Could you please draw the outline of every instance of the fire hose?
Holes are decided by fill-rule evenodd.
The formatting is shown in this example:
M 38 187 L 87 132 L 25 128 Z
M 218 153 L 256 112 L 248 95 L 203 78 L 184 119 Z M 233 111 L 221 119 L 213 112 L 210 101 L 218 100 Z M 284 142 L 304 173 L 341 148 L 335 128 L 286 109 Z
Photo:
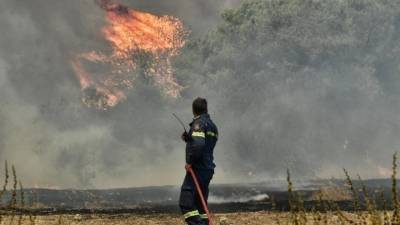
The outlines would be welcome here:
M 214 225 L 213 219 L 211 214 L 208 208 L 208 206 L 206 202 L 200 185 L 198 181 L 198 179 L 194 171 L 191 166 L 187 166 L 186 169 L 191 175 L 195 184 L 197 192 L 201 201 L 201 203 L 205 212 L 207 216 L 209 221 L 209 225 Z

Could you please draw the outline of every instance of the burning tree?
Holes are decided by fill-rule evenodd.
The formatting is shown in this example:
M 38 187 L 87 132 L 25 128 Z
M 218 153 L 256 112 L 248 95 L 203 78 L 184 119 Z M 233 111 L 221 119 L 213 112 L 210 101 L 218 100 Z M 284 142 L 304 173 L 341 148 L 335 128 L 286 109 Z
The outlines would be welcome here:
M 179 84 L 174 76 L 171 64 L 171 58 L 179 54 L 179 50 L 184 46 L 187 32 L 184 30 L 182 22 L 171 16 L 158 16 L 132 9 L 120 4 L 105 0 L 102 0 L 97 2 L 101 8 L 106 11 L 106 18 L 107 24 L 102 29 L 102 34 L 106 41 L 110 44 L 112 51 L 109 55 L 96 51 L 87 52 L 76 55 L 71 62 L 83 92 L 83 102 L 90 107 L 105 110 L 116 105 L 126 98 L 126 92 L 133 87 L 135 79 L 134 71 L 140 67 L 142 62 L 136 60 L 138 55 L 147 55 L 149 60 L 144 71 L 144 75 L 152 79 L 155 85 L 160 88 L 165 95 L 175 98 L 179 96 L 183 87 Z M 90 73 L 87 69 L 93 64 L 96 68 L 100 64 L 110 68 L 109 73 L 97 72 Z

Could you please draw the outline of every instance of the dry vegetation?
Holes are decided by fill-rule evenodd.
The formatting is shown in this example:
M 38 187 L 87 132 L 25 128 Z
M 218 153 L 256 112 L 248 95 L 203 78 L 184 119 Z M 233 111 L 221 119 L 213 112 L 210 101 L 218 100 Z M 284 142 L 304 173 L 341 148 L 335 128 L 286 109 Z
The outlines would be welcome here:
M 51 215 L 47 216 L 37 216 L 33 223 L 28 217 L 23 217 L 21 222 L 10 216 L 5 216 L 1 225 L 16 224 L 14 225 L 21 224 L 28 225 L 32 224 L 41 225 L 57 225 L 61 224 L 76 225 L 184 225 L 182 218 L 178 215 L 61 215 Z M 220 214 L 215 216 L 218 225 L 283 225 L 296 224 L 292 219 L 292 215 L 290 213 L 280 212 L 254 212 L 252 213 L 242 213 Z M 331 225 L 352 224 L 373 224 L 368 213 L 356 214 L 344 212 L 342 214 L 356 223 L 345 222 L 334 212 L 329 212 L 327 213 L 306 213 L 307 220 L 307 224 L 327 224 Z M 360 216 L 366 218 L 366 219 L 359 220 Z M 298 224 L 304 224 L 299 222 Z
M 376 225 L 400 225 L 400 203 L 398 197 L 398 190 L 396 177 L 397 173 L 397 154 L 394 154 L 392 164 L 392 201 L 388 202 L 383 198 L 383 193 L 376 194 L 371 194 L 363 184 L 361 188 L 355 187 L 349 173 L 344 170 L 348 188 L 348 195 L 352 195 L 353 212 L 343 211 L 331 197 L 326 195 L 332 192 L 321 189 L 316 195 L 317 201 L 315 208 L 310 209 L 306 209 L 300 192 L 294 190 L 290 174 L 287 170 L 287 177 L 289 201 L 289 208 L 288 212 L 279 212 L 274 209 L 270 212 L 236 213 L 215 215 L 215 220 L 218 225 L 238 225 L 285 224 L 301 225 L 308 224 L 343 224 Z M 12 181 L 10 183 L 9 167 L 5 161 L 5 174 L 3 187 L 0 193 L 1 206 L 0 211 L 0 225 L 4 224 L 27 225 L 46 225 L 50 224 L 59 225 L 63 224 L 74 225 L 130 224 L 145 225 L 177 225 L 184 224 L 181 217 L 176 214 L 130 215 L 126 214 L 108 215 L 95 214 L 57 215 L 42 215 L 38 216 L 34 213 L 38 206 L 35 201 L 31 201 L 27 205 L 26 197 L 21 183 L 17 178 L 15 167 L 11 166 Z M 11 190 L 7 190 L 8 186 L 11 186 Z M 361 177 L 357 178 L 361 181 Z
M 12 218 L 9 216 L 5 217 L 1 224 L 20 224 L 53 225 L 64 224 L 73 225 L 120 225 L 124 224 L 145 225 L 184 225 L 183 221 L 179 215 L 155 215 L 157 216 L 150 215 L 146 216 L 126 215 L 90 215 L 86 216 L 76 215 L 65 215 L 61 216 L 38 216 L 33 224 L 26 218 L 20 223 L 17 221 L 11 222 Z M 257 212 L 255 213 L 251 213 L 219 215 L 216 216 L 216 221 L 221 225 L 225 225 L 262 224 L 276 224 L 276 219 L 279 217 L 284 221 L 288 214 L 282 214 L 263 212 Z

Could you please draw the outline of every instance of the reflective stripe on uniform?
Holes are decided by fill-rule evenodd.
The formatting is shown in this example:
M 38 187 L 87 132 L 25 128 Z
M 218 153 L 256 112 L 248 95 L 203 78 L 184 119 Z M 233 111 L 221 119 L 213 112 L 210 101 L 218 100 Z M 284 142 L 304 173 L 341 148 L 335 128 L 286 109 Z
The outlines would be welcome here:
M 193 132 L 192 135 L 192 137 L 200 137 L 205 138 L 205 133 L 203 132 Z
M 200 214 L 200 218 L 204 219 L 208 219 L 208 218 L 207 214 Z
M 187 219 L 191 217 L 198 216 L 200 215 L 198 210 L 196 210 L 194 211 L 188 212 L 183 215 L 185 219 Z
M 207 136 L 218 137 L 218 134 L 215 133 L 211 131 L 209 131 L 205 134 L 209 135 Z

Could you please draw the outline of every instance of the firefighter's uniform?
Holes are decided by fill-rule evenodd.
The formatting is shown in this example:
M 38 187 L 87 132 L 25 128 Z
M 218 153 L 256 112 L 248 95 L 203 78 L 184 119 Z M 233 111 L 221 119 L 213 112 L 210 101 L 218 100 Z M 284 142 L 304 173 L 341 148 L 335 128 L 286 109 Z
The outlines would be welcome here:
M 186 138 L 186 163 L 191 165 L 198 178 L 205 200 L 207 201 L 208 195 L 208 188 L 214 173 L 215 165 L 213 161 L 213 151 L 218 139 L 218 131 L 216 126 L 210 118 L 208 114 L 203 114 L 193 119 L 194 120 L 190 124 L 190 129 Z M 186 221 L 190 225 L 204 225 L 208 224 L 208 219 L 203 208 L 193 180 L 190 174 L 187 172 L 181 188 L 180 201 L 180 207 Z

